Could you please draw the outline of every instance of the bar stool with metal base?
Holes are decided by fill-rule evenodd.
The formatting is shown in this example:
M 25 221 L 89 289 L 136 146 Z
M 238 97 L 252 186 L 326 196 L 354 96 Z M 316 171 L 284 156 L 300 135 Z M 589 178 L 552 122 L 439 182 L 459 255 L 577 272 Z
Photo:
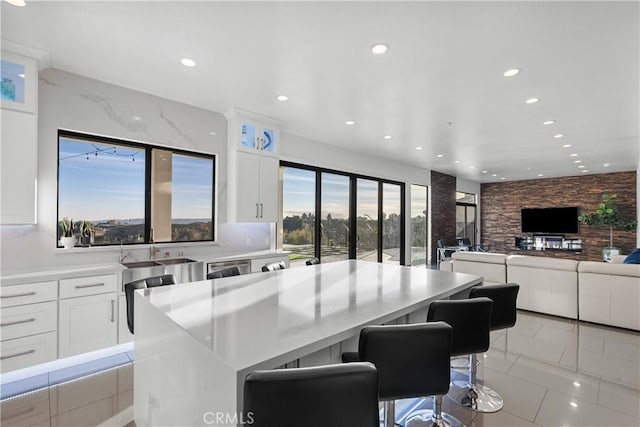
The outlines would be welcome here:
M 434 406 L 432 411 L 410 414 L 408 418 L 420 419 L 428 425 L 437 426 L 462 426 L 461 421 L 441 411 L 442 396 L 448 392 L 450 381 L 450 372 L 449 365 L 452 327 L 443 322 L 422 323 L 424 324 L 373 326 L 363 328 L 360 333 L 358 355 L 359 360 L 372 362 L 378 370 L 378 398 L 384 402 L 384 426 L 389 427 L 395 426 L 395 400 L 405 398 L 433 396 Z M 353 354 L 345 354 L 344 359 L 353 360 Z
M 471 289 L 468 297 L 472 298 L 487 297 L 493 301 L 493 305 L 490 324 L 490 330 L 492 331 L 509 328 L 514 326 L 516 322 L 516 302 L 519 289 L 519 285 L 514 283 L 505 284 L 478 286 Z M 492 393 L 487 393 L 489 397 L 496 395 L 502 399 L 496 391 Z M 497 406 L 499 402 L 493 402 L 493 406 Z
M 477 412 L 491 413 L 501 410 L 503 406 L 503 400 L 496 392 L 485 386 L 476 383 L 477 366 L 476 353 L 482 353 L 488 350 L 490 342 L 489 336 L 492 307 L 493 303 L 491 299 L 484 297 L 470 299 L 433 301 L 430 305 L 428 310 L 427 321 L 444 321 L 453 327 L 451 352 L 453 356 L 468 355 L 470 359 L 468 379 L 461 388 L 454 382 L 447 396 L 457 404 Z
M 378 412 L 377 389 L 378 375 L 375 367 L 368 363 L 352 363 L 316 367 L 255 371 L 247 376 L 244 384 L 243 425 L 250 425 L 254 427 L 298 427 L 302 426 L 361 427 L 379 427 Z

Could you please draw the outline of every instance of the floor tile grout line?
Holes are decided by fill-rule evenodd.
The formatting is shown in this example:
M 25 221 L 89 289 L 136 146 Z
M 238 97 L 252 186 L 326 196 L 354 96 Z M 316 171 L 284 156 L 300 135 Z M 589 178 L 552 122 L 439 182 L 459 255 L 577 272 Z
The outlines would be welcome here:
M 549 387 L 545 388 L 545 393 L 536 412 L 536 414 L 534 417 L 532 422 L 537 425 L 536 420 L 537 418 L 543 405 L 547 395 L 549 391 Z

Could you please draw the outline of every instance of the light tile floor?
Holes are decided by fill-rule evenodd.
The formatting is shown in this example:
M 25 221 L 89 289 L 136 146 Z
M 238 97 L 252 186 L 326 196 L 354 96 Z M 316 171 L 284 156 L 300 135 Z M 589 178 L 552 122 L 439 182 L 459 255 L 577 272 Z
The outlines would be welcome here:
M 507 332 L 503 331 L 492 334 L 491 350 L 479 358 L 479 378 L 502 395 L 505 401 L 504 410 L 494 414 L 477 414 L 458 407 L 445 399 L 445 409 L 469 426 L 554 426 L 623 426 L 640 427 L 640 334 L 632 332 L 519 311 L 517 325 Z M 132 427 L 133 365 L 129 363 L 124 365 L 82 378 L 66 382 L 60 382 L 45 389 L 3 400 L 0 404 L 2 426 L 123 426 Z M 416 407 L 430 407 L 429 398 L 412 402 L 402 401 L 399 408 Z M 461 375 L 460 371 L 454 371 L 454 377 Z

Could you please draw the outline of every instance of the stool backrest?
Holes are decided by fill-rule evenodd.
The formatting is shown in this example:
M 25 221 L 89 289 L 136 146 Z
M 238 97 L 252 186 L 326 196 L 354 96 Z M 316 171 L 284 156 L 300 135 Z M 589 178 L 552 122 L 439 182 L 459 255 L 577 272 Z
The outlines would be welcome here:
M 452 356 L 457 356 L 484 352 L 488 350 L 490 342 L 489 336 L 492 306 L 493 302 L 488 298 L 482 297 L 478 298 L 457 300 L 440 300 L 432 302 L 429 306 L 427 317 L 427 322 L 438 321 L 444 321 L 453 327 L 451 351 Z
M 516 322 L 516 302 L 519 289 L 519 285 L 515 283 L 507 283 L 509 284 L 487 285 L 474 287 L 470 291 L 469 298 L 487 297 L 492 300 L 493 304 L 490 329 L 493 330 L 505 329 L 514 326 Z
M 173 274 L 165 274 L 167 275 L 156 276 L 145 278 L 124 284 L 127 310 L 127 325 L 129 330 L 133 335 L 134 331 L 134 291 L 137 289 L 143 289 L 153 287 L 177 284 Z
M 360 333 L 359 344 L 359 360 L 373 363 L 378 371 L 378 392 L 380 400 L 389 400 L 446 394 L 449 388 L 450 378 L 450 352 L 452 327 L 443 322 L 430 322 L 421 324 L 373 326 L 363 328 Z
M 230 267 L 212 272 L 207 274 L 206 278 L 209 279 L 214 279 L 233 276 L 237 276 L 241 274 L 239 267 L 235 266 L 231 267 Z
M 308 266 L 311 265 L 316 265 L 320 263 L 319 259 L 314 257 L 315 258 L 313 258 L 306 260 L 305 264 Z
M 282 270 L 286 269 L 286 265 L 285 265 L 284 261 L 279 261 L 281 262 L 267 264 L 261 267 L 262 272 L 274 271 L 278 270 Z
M 368 363 L 351 363 L 307 368 L 300 368 L 258 371 L 254 371 L 247 376 L 244 383 L 244 405 L 242 414 L 247 425 L 254 427 L 277 427 L 326 426 L 336 427 L 345 426 L 378 427 L 377 371 L 375 367 Z

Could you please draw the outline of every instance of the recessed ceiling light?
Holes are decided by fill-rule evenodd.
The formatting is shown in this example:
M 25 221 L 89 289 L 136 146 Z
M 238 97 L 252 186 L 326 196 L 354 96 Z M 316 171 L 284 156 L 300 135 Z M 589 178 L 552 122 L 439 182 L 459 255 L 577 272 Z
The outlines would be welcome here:
M 419 151 L 423 149 L 423 147 L 422 146 L 421 146 L 414 147 L 416 148 L 414 149 Z
M 503 180 L 506 180 L 506 177 L 502 177 L 499 179 Z
M 578 165 L 578 168 L 585 168 L 585 165 Z
M 278 95 L 277 98 L 278 101 L 286 101 L 290 98 L 288 96 L 284 95 Z
M 211 131 L 210 134 L 211 135 L 216 135 L 216 132 L 215 131 Z
M 6 0 L 6 2 L 14 6 L 23 7 L 27 4 L 26 3 L 25 0 Z
M 583 168 L 582 173 L 587 173 L 590 171 L 586 169 L 584 169 Z
M 377 44 L 373 45 L 371 49 L 372 53 L 379 55 L 379 54 L 383 54 L 387 51 L 389 46 L 385 44 L 379 43 L 381 44 Z
M 580 154 L 576 153 L 572 153 L 571 155 L 570 153 L 570 157 L 576 157 Z
M 134 116 L 131 118 L 135 121 L 141 121 L 142 119 L 142 118 L 138 116 Z
M 345 121 L 345 124 L 349 126 L 356 124 L 354 123 L 356 122 L 352 120 L 349 120 Z
M 573 145 L 569 144 L 566 144 L 562 145 L 562 148 L 569 148 Z
M 557 139 L 559 138 L 563 138 L 564 136 L 564 134 L 557 134 L 553 136 L 553 137 Z
M 468 167 L 471 169 L 475 169 L 476 167 L 477 166 L 472 166 L 474 165 Z
M 383 138 L 383 139 L 388 140 L 392 138 L 392 136 L 390 135 L 385 135 Z
M 573 162 L 577 164 L 582 163 L 582 160 L 576 160 Z
M 575 402 L 570 402 L 570 406 L 574 407 L 575 408 L 579 407 L 577 406 L 579 405 Z
M 540 173 L 536 175 L 539 177 L 541 177 L 545 175 L 541 173 Z
M 455 160 L 454 162 L 455 164 L 459 164 L 460 162 L 460 160 Z
M 610 167 L 611 164 L 609 163 L 605 163 L 604 162 L 603 167 L 608 168 L 606 167 Z
M 544 121 L 543 124 L 544 125 L 550 125 L 556 123 L 556 121 L 554 120 L 546 120 L 548 121 Z
M 512 77 L 518 74 L 519 74 L 520 70 L 516 68 L 512 68 L 505 71 L 503 75 L 506 77 Z
M 484 170 L 481 172 L 484 174 L 488 173 L 488 171 Z
M 23 79 L 25 78 L 25 74 L 23 73 L 19 73 L 19 77 Z
M 581 385 L 582 384 L 577 381 L 574 381 L 573 384 L 575 387 L 580 387 Z
M 183 58 L 179 61 L 185 66 L 191 68 L 196 66 L 196 62 L 193 59 L 189 58 Z
M 535 98 L 530 98 L 525 101 L 526 103 L 527 104 L 531 104 L 536 103 L 540 100 L 539 99 L 534 97 Z
M 492 177 L 497 177 L 497 174 L 492 174 Z
M 442 154 L 437 154 L 436 157 L 438 158 L 442 158 L 445 156 Z

